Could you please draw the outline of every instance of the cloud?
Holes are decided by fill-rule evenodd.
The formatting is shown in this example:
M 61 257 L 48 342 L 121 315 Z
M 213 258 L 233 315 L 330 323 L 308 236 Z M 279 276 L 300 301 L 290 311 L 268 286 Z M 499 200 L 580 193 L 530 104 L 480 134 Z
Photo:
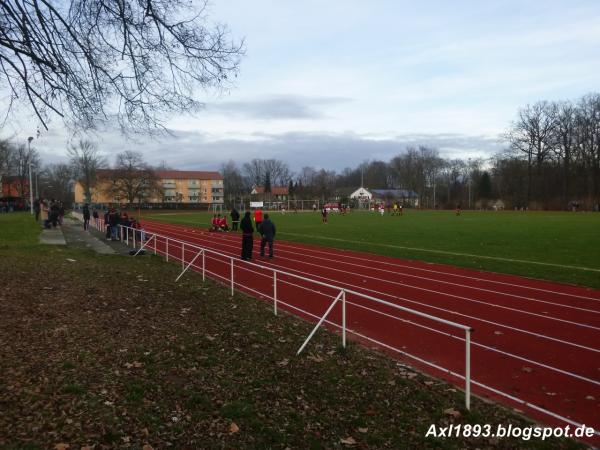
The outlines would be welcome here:
M 283 95 L 263 97 L 249 100 L 233 101 L 228 101 L 216 103 L 208 103 L 205 110 L 209 113 L 213 113 L 246 118 L 266 120 L 287 119 L 317 119 L 325 117 L 325 111 L 326 107 L 349 102 L 353 100 L 348 98 L 336 97 L 314 97 Z
M 486 158 L 505 149 L 505 144 L 498 136 L 439 133 L 435 134 L 404 134 L 384 136 L 374 134 L 301 132 L 273 133 L 256 133 L 245 135 L 214 135 L 192 131 L 175 131 L 172 136 L 166 136 L 159 140 L 149 140 L 142 142 L 127 140 L 117 135 L 106 135 L 98 142 L 99 148 L 112 164 L 116 154 L 125 150 L 142 151 L 147 162 L 156 165 L 163 161 L 174 168 L 184 170 L 215 170 L 230 159 L 241 164 L 254 158 L 275 158 L 285 161 L 294 172 L 306 166 L 340 171 L 347 167 L 353 167 L 366 160 L 389 160 L 396 155 L 405 151 L 407 147 L 423 145 L 437 148 L 442 156 L 448 158 Z M 61 145 L 59 134 L 37 146 L 45 163 L 66 161 L 65 152 L 55 150 L 66 147 L 64 140 Z

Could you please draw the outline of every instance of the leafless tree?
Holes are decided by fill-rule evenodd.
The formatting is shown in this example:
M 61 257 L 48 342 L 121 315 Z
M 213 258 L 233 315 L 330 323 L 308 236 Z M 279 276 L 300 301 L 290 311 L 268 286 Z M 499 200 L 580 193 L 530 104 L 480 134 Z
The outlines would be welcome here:
M 235 162 L 231 160 L 221 166 L 221 174 L 223 175 L 224 183 L 224 197 L 231 205 L 235 205 L 237 200 L 249 195 L 250 190 Z
M 597 205 L 600 204 L 600 94 L 591 94 L 582 98 L 578 104 L 577 120 L 578 126 L 578 140 L 579 156 L 585 172 L 588 186 L 588 191 L 594 198 Z
M 20 144 L 15 147 L 12 156 L 12 169 L 14 174 L 18 180 L 18 189 L 20 197 L 25 197 L 29 192 L 28 188 L 25 187 L 29 185 L 29 177 L 30 165 L 33 166 L 39 167 L 40 163 L 40 159 L 37 151 L 24 144 Z
M 102 169 L 108 166 L 106 159 L 100 154 L 96 146 L 93 142 L 86 140 L 80 140 L 77 146 L 73 145 L 66 150 L 70 159 L 73 176 L 81 182 L 83 189 L 86 203 L 91 203 L 91 189 L 95 186 L 97 177 L 97 170 Z
M 13 145 L 7 140 L 0 139 L 0 175 L 7 175 L 11 173 L 12 165 L 14 158 L 13 154 L 15 150 Z
M 239 62 L 244 51 L 243 42 L 233 43 L 225 26 L 208 26 L 206 1 L 194 2 L 183 0 L 69 0 L 62 2 L 47 0 L 1 0 L 0 8 L 0 84 L 9 89 L 14 97 L 29 105 L 46 129 L 51 115 L 63 117 L 66 123 L 87 129 L 96 127 L 98 121 L 114 118 L 126 130 L 152 130 L 163 126 L 164 120 L 172 114 L 197 110 L 202 105 L 195 95 L 207 89 L 222 89 L 237 75 Z
M 72 190 L 73 178 L 73 174 L 72 167 L 67 164 L 53 164 L 45 167 L 43 171 L 40 172 L 40 195 L 46 198 L 55 198 L 69 204 L 73 201 L 73 194 Z
M 151 167 L 145 163 L 141 153 L 132 151 L 126 151 L 117 155 L 115 168 L 110 171 L 108 192 L 112 197 L 125 199 L 130 205 L 136 202 L 141 203 L 151 198 L 162 195 L 162 187 L 159 178 Z
M 553 149 L 560 164 L 562 164 L 563 172 L 563 204 L 566 205 L 569 200 L 570 192 L 571 164 L 576 148 L 576 127 L 577 111 L 575 106 L 572 102 L 566 101 L 555 106 L 556 115 L 555 138 L 555 142 Z
M 528 163 L 528 179 L 527 202 L 531 201 L 531 197 L 533 186 L 533 169 L 536 168 L 536 174 L 539 178 L 544 162 L 552 153 L 555 144 L 554 135 L 556 128 L 556 106 L 546 101 L 542 101 L 521 109 L 518 114 L 518 118 L 512 125 L 507 137 L 515 151 L 525 153 Z
M 254 159 L 249 162 L 244 164 L 243 168 L 248 184 L 259 186 L 263 186 L 268 172 L 271 183 L 271 186 L 287 186 L 292 176 L 289 166 L 285 162 L 275 159 Z

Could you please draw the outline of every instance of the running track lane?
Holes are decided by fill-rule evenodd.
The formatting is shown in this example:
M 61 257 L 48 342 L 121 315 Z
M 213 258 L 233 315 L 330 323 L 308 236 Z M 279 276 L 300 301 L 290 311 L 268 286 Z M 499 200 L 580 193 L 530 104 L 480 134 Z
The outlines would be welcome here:
M 483 272 L 367 254 L 279 241 L 276 250 L 276 259 L 261 264 L 352 289 L 394 303 L 474 327 L 472 354 L 472 376 L 474 381 L 538 406 L 572 421 L 600 428 L 599 412 L 600 386 L 600 291 L 512 276 Z M 464 374 L 464 338 L 460 331 L 379 305 L 369 304 L 364 299 L 348 297 L 348 327 L 364 335 L 450 370 L 459 375 Z M 287 309 L 313 321 L 314 317 L 295 311 L 294 306 L 320 317 L 338 292 L 284 277 L 278 280 L 278 297 L 290 305 Z M 145 220 L 146 229 L 239 258 L 240 235 L 210 233 L 197 229 Z M 272 298 L 272 274 L 267 270 L 244 268 L 242 261 L 235 261 L 234 270 L 237 288 L 258 297 Z M 532 416 L 548 424 L 565 425 L 562 420 L 522 405 L 475 383 L 473 391 L 526 411 Z M 230 274 L 230 262 L 206 258 L 207 268 L 226 282 Z M 409 363 L 462 387 L 462 379 L 408 358 Z M 329 320 L 334 324 L 340 324 L 341 308 L 335 308 Z M 171 246 L 170 256 L 181 260 L 181 249 Z M 187 250 L 183 260 L 190 262 L 194 252 Z M 164 244 L 159 239 L 158 252 L 165 253 Z

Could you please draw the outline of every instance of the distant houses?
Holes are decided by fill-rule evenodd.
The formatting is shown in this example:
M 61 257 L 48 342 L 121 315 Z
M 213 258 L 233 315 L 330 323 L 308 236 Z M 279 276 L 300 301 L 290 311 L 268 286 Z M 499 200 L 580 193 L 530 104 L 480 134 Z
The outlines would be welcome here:
M 275 202 L 283 202 L 289 200 L 289 191 L 288 187 L 271 187 L 269 192 L 265 192 L 265 186 L 254 186 L 250 192 L 252 201 Z

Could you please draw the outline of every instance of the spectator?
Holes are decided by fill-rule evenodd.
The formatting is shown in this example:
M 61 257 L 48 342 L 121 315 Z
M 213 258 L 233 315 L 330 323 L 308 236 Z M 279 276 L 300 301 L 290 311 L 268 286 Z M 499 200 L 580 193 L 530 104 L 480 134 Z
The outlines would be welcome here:
M 61 226 L 63 225 L 63 222 L 65 213 L 65 209 L 63 203 L 59 201 L 58 204 L 58 221 Z
M 35 215 L 35 221 L 38 222 L 39 222 L 41 209 L 40 204 L 40 200 L 38 199 L 37 198 L 34 202 L 33 208 Z
M 217 214 L 214 214 L 212 219 L 211 222 L 211 226 L 209 229 L 209 231 L 214 232 L 219 231 L 219 222 Z
M 238 211 L 237 211 L 235 207 L 233 207 L 230 214 L 232 222 L 232 231 L 236 231 L 238 230 L 238 226 L 240 219 L 240 215 Z
M 273 243 L 276 231 L 274 223 L 269 219 L 269 215 L 265 213 L 264 220 L 258 229 L 258 230 L 261 235 L 260 256 L 264 258 L 264 252 L 267 242 L 269 246 L 269 258 L 273 258 Z
M 82 212 L 83 214 L 83 227 L 85 231 L 88 231 L 89 229 L 90 214 L 88 202 L 84 204 Z
M 257 231 L 263 219 L 263 213 L 261 209 L 256 209 L 254 213 L 254 219 L 256 226 Z
M 224 231 L 228 232 L 229 230 L 227 222 L 225 215 L 224 214 L 221 218 L 220 214 L 218 218 L 218 223 L 219 231 Z
M 56 228 L 58 224 L 59 216 L 59 207 L 57 202 L 53 199 L 52 199 L 50 204 L 50 208 L 49 219 L 53 228 Z
M 111 232 L 111 240 L 119 240 L 118 231 L 119 231 L 120 217 L 119 215 L 114 208 L 113 208 L 109 214 L 109 220 Z
M 240 223 L 240 227 L 243 234 L 242 237 L 242 251 L 241 260 L 252 260 L 253 240 L 253 235 L 254 229 L 252 223 L 251 215 L 249 211 L 247 211 L 244 216 Z

